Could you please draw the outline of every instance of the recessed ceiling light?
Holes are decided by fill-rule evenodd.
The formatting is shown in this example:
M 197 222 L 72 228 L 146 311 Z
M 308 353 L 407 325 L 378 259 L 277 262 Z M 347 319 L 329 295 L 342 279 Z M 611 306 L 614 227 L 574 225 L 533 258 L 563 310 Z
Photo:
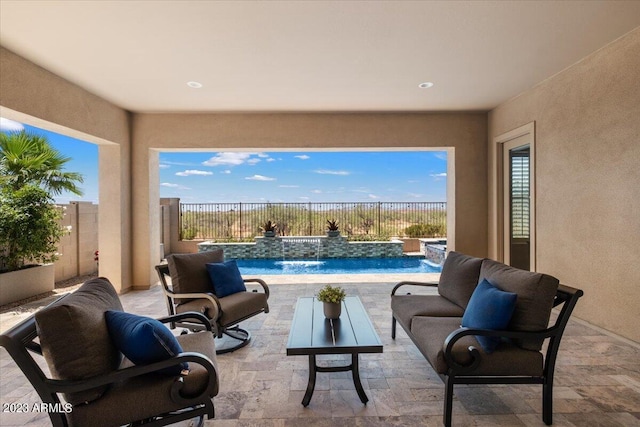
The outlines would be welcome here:
M 430 88 L 435 85 L 433 84 L 435 83 L 430 82 L 423 82 L 418 85 L 418 87 L 424 89 Z
M 191 87 L 192 88 L 201 88 L 204 86 L 200 83 L 195 81 L 189 81 L 188 83 L 187 81 L 187 86 Z

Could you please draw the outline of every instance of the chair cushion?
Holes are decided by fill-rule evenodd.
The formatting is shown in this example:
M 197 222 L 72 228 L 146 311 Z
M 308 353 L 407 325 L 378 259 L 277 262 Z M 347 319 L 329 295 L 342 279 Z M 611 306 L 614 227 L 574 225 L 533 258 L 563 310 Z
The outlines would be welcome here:
M 553 303 L 559 283 L 558 279 L 545 274 L 518 269 L 489 259 L 483 261 L 479 279 L 487 279 L 493 284 L 504 291 L 516 293 L 518 297 L 513 315 L 507 329 L 518 331 L 539 331 L 547 328 Z M 543 340 L 534 340 L 528 339 L 515 341 L 522 347 L 531 350 L 541 350 Z
M 220 263 L 224 261 L 224 254 L 222 249 L 218 249 L 211 251 L 188 254 L 174 254 L 167 257 L 167 261 L 169 268 L 173 289 L 177 293 L 203 293 L 212 292 L 212 287 L 209 275 L 206 268 L 206 263 Z M 177 302 L 186 302 L 191 299 L 177 299 Z
M 176 338 L 166 326 L 157 320 L 124 312 L 108 310 L 105 314 L 108 330 L 114 344 L 130 361 L 137 365 L 144 365 L 169 359 L 183 352 L 182 348 Z M 184 362 L 177 365 L 158 371 L 168 375 L 180 375 L 182 371 L 188 370 L 188 364 Z
M 220 298 L 239 292 L 246 292 L 246 287 L 243 280 L 235 260 L 231 260 L 221 263 L 207 263 L 206 266 L 215 294 Z
M 447 256 L 441 274 L 438 287 L 438 293 L 464 309 L 466 308 L 469 300 L 475 288 L 479 282 L 480 269 L 482 265 L 483 259 L 469 256 L 452 250 Z
M 391 308 L 396 319 L 406 328 L 411 328 L 411 321 L 414 316 L 455 317 L 461 317 L 465 311 L 462 308 L 445 298 L 439 295 L 401 295 L 397 294 L 391 297 Z
M 224 298 L 220 298 L 220 302 L 222 314 L 218 320 L 219 324 L 224 327 L 234 324 L 243 319 L 251 316 L 268 308 L 267 298 L 265 293 L 259 292 L 240 292 L 228 296 Z
M 461 364 L 467 364 L 471 362 L 468 350 L 469 345 L 478 348 L 480 358 L 480 362 L 477 368 L 468 375 L 478 376 L 512 376 L 516 375 L 531 376 L 538 376 L 543 374 L 543 355 L 538 351 L 525 350 L 511 343 L 501 342 L 492 354 L 486 354 L 474 336 L 466 336 L 454 343 L 453 352 L 454 360 Z M 452 317 L 434 317 L 418 316 L 413 319 L 411 330 L 419 349 L 438 373 L 443 374 L 448 373 L 449 368 L 444 357 L 444 343 L 449 334 L 458 329 L 461 319 Z
M 514 311 L 517 298 L 517 294 L 503 291 L 494 286 L 487 280 L 484 279 L 477 286 L 472 295 L 463 316 L 461 325 L 464 327 L 484 329 L 501 330 L 506 329 L 510 321 Z M 488 354 L 492 353 L 501 341 L 499 337 L 476 336 L 477 340 L 485 352 Z
M 219 317 L 219 313 L 218 306 L 214 303 L 209 300 L 204 298 L 197 299 L 191 300 L 185 303 L 180 304 L 176 306 L 176 313 L 192 312 L 193 311 L 201 313 L 205 315 L 209 319 L 215 320 Z
M 118 368 L 122 355 L 111 341 L 103 313 L 108 310 L 122 311 L 122 306 L 113 285 L 105 278 L 96 278 L 86 282 L 76 291 L 51 305 L 35 313 L 37 327 L 43 354 L 53 378 L 65 380 L 80 380 L 110 372 Z M 98 399 L 108 387 L 102 386 L 87 391 L 65 394 L 65 398 L 69 403 L 76 404 Z
M 186 406 L 172 401 L 170 397 L 170 389 L 176 378 L 163 375 L 148 374 L 124 381 L 114 386 L 100 399 L 87 405 L 82 405 L 74 407 L 72 412 L 67 415 L 71 422 L 71 426 L 83 426 L 102 427 L 128 424 L 134 420 L 147 419 L 160 414 L 181 409 Z M 189 375 L 180 378 L 183 382 L 182 395 L 190 397 L 199 396 L 211 387 L 202 400 L 212 398 L 218 394 L 219 388 L 218 376 L 211 378 L 205 368 L 193 361 L 190 365 L 191 370 Z M 176 337 L 185 352 L 195 352 L 208 357 L 218 372 L 213 333 L 200 332 L 183 335 Z M 132 365 L 125 359 L 122 368 Z

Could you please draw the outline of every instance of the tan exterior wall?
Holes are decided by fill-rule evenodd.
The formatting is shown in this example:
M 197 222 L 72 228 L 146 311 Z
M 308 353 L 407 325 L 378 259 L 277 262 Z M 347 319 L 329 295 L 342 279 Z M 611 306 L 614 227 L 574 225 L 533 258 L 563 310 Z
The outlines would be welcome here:
M 131 288 L 130 201 L 130 117 L 129 113 L 0 46 L 0 116 L 93 143 L 99 144 L 99 197 L 101 205 L 99 227 L 101 259 L 100 264 L 100 274 L 109 278 L 121 293 Z
M 450 248 L 478 256 L 486 256 L 487 240 L 487 190 L 486 186 L 487 164 L 486 125 L 488 116 L 484 113 L 366 113 L 284 114 L 135 114 L 133 124 L 133 204 L 133 242 L 134 266 L 152 265 L 159 259 L 158 152 L 164 150 L 351 150 L 363 150 L 449 148 L 450 156 L 448 182 L 455 183 L 455 195 L 448 200 L 448 209 L 455 224 L 448 224 Z M 134 277 L 135 287 L 146 287 L 148 283 L 156 281 L 153 268 L 135 268 Z M 172 252 L 179 252 L 172 244 Z
M 583 289 L 586 295 L 577 304 L 576 315 L 594 324 L 640 343 L 640 331 L 636 326 L 640 309 L 640 268 L 638 244 L 640 240 L 640 28 L 587 57 L 577 64 L 495 109 L 489 114 L 489 256 L 498 258 L 496 192 L 496 152 L 492 138 L 535 120 L 536 138 L 537 270 L 556 276 L 565 284 Z
M 82 275 L 94 273 L 98 270 L 94 254 L 99 245 L 98 230 L 98 215 L 99 207 L 89 202 L 72 202 L 68 205 L 64 205 L 65 214 L 61 222 L 63 227 L 71 226 L 70 232 L 61 239 L 59 246 L 60 257 L 55 263 L 55 280 L 59 281 Z

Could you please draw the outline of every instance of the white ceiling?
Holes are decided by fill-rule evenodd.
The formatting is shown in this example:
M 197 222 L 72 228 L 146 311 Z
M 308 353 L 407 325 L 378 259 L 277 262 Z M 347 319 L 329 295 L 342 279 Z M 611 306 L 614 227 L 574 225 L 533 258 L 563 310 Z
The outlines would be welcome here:
M 0 42 L 4 47 L 126 109 L 143 112 L 234 111 L 431 111 L 488 110 L 555 74 L 640 25 L 640 1 L 369 1 L 122 1 L 26 1 L 0 0 Z M 186 81 L 199 81 L 205 86 L 200 89 L 188 88 Z M 419 82 L 434 81 L 432 89 L 418 89 Z

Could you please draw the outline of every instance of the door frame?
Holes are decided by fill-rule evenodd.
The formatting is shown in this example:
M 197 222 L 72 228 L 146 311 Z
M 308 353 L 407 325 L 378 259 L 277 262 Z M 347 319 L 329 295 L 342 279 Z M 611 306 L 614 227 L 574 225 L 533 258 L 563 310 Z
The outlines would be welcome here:
M 509 200 L 505 200 L 505 166 L 504 162 L 505 146 L 510 142 L 516 139 L 524 137 L 524 141 L 517 146 L 529 145 L 530 149 L 530 163 L 529 167 L 530 181 L 530 268 L 531 271 L 536 271 L 536 197 L 535 125 L 535 122 L 531 122 L 498 136 L 493 139 L 496 149 L 496 174 L 495 178 L 497 183 L 496 206 L 495 206 L 498 222 L 496 230 L 497 234 L 497 251 L 498 259 L 503 262 L 508 261 L 508 245 L 506 241 L 510 234 L 508 229 L 510 222 L 505 212 L 509 212 L 508 207 Z

